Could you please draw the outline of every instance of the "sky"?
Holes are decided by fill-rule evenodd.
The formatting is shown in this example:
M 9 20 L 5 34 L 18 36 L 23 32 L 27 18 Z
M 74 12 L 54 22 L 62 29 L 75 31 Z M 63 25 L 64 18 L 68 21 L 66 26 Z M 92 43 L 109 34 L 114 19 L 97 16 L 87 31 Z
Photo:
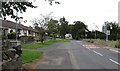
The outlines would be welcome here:
M 38 8 L 32 9 L 33 8 L 28 8 L 26 12 L 22 14 L 19 14 L 19 16 L 23 16 L 23 20 L 27 20 L 27 22 L 25 23 L 22 22 L 23 24 L 27 26 L 32 26 L 33 24 L 29 21 L 32 20 L 35 18 L 41 17 L 40 16 L 40 14 L 47 15 L 51 12 L 54 12 L 50 15 L 53 16 L 55 20 L 56 19 L 58 20 L 64 16 L 65 17 L 68 22 L 69 20 L 69 24 L 73 24 L 74 21 L 80 21 L 84 22 L 84 24 L 88 25 L 88 28 L 91 32 L 91 30 L 95 30 L 95 25 L 94 25 L 95 23 L 98 27 L 98 29 L 96 30 L 102 31 L 102 25 L 103 25 L 105 21 L 114 22 L 118 22 L 118 4 L 119 0 L 56 0 L 62 3 L 60 4 L 53 4 L 51 7 L 46 1 L 42 0 L 36 0 L 36 1 L 32 3 L 37 6 L 38 6 Z M 35 1 L 33 0 L 32 0 L 30 1 Z

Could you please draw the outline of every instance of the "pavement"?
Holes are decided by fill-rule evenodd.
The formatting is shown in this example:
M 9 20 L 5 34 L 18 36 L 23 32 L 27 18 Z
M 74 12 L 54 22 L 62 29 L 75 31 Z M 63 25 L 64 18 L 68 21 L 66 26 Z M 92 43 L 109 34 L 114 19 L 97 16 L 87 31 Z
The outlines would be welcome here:
M 43 57 L 43 59 L 41 63 L 35 68 L 38 69 L 119 69 L 120 67 L 119 55 L 119 51 L 117 49 L 113 49 L 108 47 L 106 48 L 107 47 L 102 47 L 91 43 L 79 41 L 73 40 L 72 40 L 69 42 L 61 43 L 63 42 L 52 44 L 54 45 L 46 46 L 47 47 L 37 49 L 38 51 L 42 51 L 46 54 Z

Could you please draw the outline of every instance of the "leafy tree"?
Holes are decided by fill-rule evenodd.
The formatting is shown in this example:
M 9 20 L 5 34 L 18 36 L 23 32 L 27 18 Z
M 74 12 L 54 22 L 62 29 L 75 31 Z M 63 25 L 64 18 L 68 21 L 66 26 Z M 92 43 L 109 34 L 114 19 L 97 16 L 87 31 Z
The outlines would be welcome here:
M 75 39 L 79 39 L 85 37 L 85 31 L 88 30 L 87 27 L 83 22 L 79 21 L 74 21 L 75 24 L 73 26 L 71 34 L 72 34 L 74 40 Z
M 51 19 L 48 23 L 48 28 L 47 29 L 49 36 L 51 36 L 55 39 L 58 32 L 58 28 L 57 24 L 58 26 L 58 21 L 56 20 Z
M 60 29 L 60 35 L 63 36 L 61 37 L 65 39 L 65 35 L 67 34 L 68 30 L 68 21 L 66 21 L 65 17 L 61 18 L 60 19 L 61 26 Z
M 120 34 L 120 26 L 119 28 L 118 23 L 114 22 L 108 22 L 106 23 L 105 21 L 105 25 L 107 25 L 107 30 L 110 30 L 109 40 L 115 40 L 120 39 L 120 36 L 119 38 Z
M 35 6 L 31 3 L 33 2 L 0 2 L 2 6 L 2 8 L 0 12 L 1 12 L 0 16 L 5 20 L 7 15 L 8 16 L 9 16 L 14 19 L 17 20 L 21 18 L 23 17 L 19 17 L 15 15 L 15 11 L 20 12 L 21 13 L 26 12 L 27 7 L 34 8 L 38 7 L 36 6 Z
M 3 1 L 5 2 L 0 1 L 0 6 L 3 6 L 1 7 L 0 8 L 0 17 L 1 17 L 5 20 L 6 20 L 6 16 L 10 16 L 12 18 L 16 20 L 18 20 L 22 18 L 24 17 L 21 17 L 14 15 L 16 14 L 15 11 L 22 13 L 27 11 L 26 10 L 28 7 L 33 8 L 37 8 L 37 6 L 35 6 L 31 3 L 33 2 L 27 2 L 29 1 L 24 2 L 26 1 L 22 2 L 17 2 Z M 44 1 L 48 1 L 51 6 L 54 1 L 56 4 L 60 4 L 61 3 L 55 0 L 46 0 Z M 35 1 L 37 0 L 33 0 Z

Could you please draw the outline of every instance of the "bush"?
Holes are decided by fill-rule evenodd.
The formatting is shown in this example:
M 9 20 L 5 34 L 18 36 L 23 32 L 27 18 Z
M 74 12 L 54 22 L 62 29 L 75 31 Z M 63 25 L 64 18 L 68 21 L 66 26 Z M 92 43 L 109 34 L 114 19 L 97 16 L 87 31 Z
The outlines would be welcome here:
M 116 48 L 120 48 L 120 40 L 118 40 L 115 46 Z
M 0 38 L 5 39 L 7 38 L 7 36 L 1 35 L 0 34 Z
M 16 39 L 16 33 L 14 32 L 9 33 L 7 35 L 9 40 L 10 39 Z
M 34 37 L 32 36 L 21 36 L 20 38 L 21 42 L 25 43 L 34 41 Z

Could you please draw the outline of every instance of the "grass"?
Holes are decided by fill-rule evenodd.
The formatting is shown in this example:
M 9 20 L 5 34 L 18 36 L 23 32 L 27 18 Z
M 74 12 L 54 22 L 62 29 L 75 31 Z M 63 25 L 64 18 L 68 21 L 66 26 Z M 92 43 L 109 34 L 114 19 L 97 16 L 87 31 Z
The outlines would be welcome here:
M 93 39 L 84 39 L 83 41 L 95 43 L 99 45 L 107 46 L 115 48 L 117 44 L 117 41 L 108 41 L 106 42 L 105 40 L 95 39 L 97 40 Z
M 22 56 L 22 64 L 25 64 L 31 62 L 40 57 L 44 54 L 42 53 L 44 52 L 34 51 L 23 50 L 22 53 L 23 51 Z
M 22 44 L 22 48 L 33 49 L 41 48 L 45 46 L 53 44 L 59 42 L 69 42 L 69 40 L 59 39 L 55 39 L 57 40 L 50 40 L 43 43 L 39 43 L 31 44 Z

